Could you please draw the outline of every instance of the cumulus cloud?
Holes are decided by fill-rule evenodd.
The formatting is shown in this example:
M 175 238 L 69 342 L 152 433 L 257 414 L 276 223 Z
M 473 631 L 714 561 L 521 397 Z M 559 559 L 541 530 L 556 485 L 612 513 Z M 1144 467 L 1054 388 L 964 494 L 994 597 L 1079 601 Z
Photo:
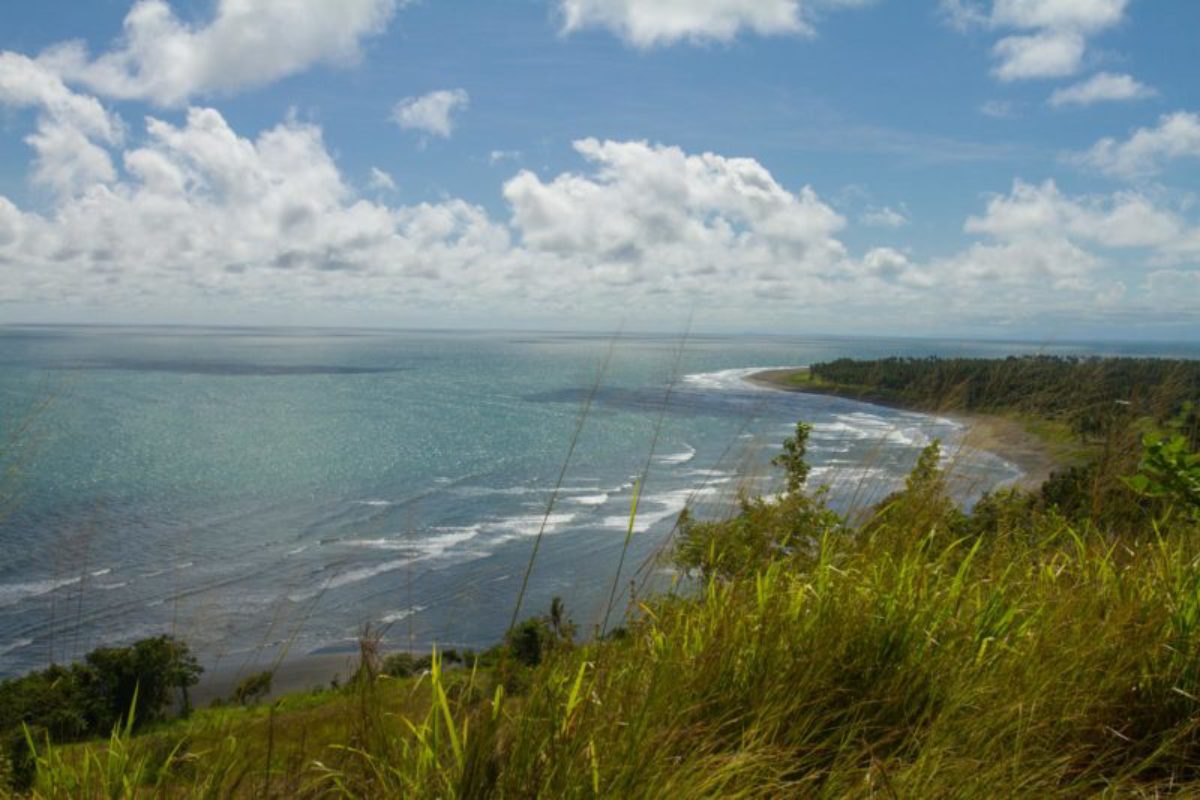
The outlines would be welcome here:
M 1123 21 L 1129 0 L 992 0 L 990 6 L 980 0 L 941 0 L 942 9 L 954 25 L 962 29 L 975 28 L 1012 32 L 1000 39 L 991 49 L 997 63 L 992 73 L 1003 82 L 1074 75 L 1082 66 L 1089 38 L 1113 27 Z
M 482 210 L 459 200 L 395 208 L 359 199 L 338 171 L 317 127 L 289 120 L 250 140 L 235 134 L 217 110 L 191 109 L 183 126 L 148 118 L 145 144 L 122 153 L 124 176 L 108 184 L 97 183 L 61 203 L 49 214 L 22 212 L 6 200 L 1 211 L 4 243 L 0 243 L 0 264 L 20 264 L 25 280 L 3 282 L 2 299 L 133 301 L 144 297 L 213 296 L 263 300 L 282 297 L 365 298 L 401 291 L 410 301 L 420 302 L 428 287 L 436 284 L 440 301 L 488 255 L 507 251 L 509 234 Z
M 1191 211 L 1183 204 L 1173 209 L 1160 201 L 1156 194 L 1126 191 L 1103 195 L 1067 195 L 1052 180 L 1037 184 L 1016 180 L 1008 193 L 990 197 L 983 212 L 967 218 L 963 232 L 977 239 L 954 253 L 926 261 L 919 270 L 910 271 L 907 285 L 927 287 L 921 296 L 948 314 L 967 310 L 976 324 L 984 318 L 1006 325 L 1022 325 L 1040 317 L 1063 319 L 1101 319 L 1107 314 L 1126 314 L 1155 302 L 1149 287 L 1154 280 L 1178 290 L 1170 306 L 1185 317 L 1200 305 L 1200 283 L 1192 279 L 1200 252 L 1200 226 L 1184 216 Z M 903 263 L 900 256 L 885 252 L 875 257 L 877 270 Z
M 729 42 L 744 31 L 762 35 L 813 35 L 812 16 L 820 10 L 865 5 L 873 0 L 559 0 L 563 31 L 568 33 L 591 27 L 605 27 L 633 46 L 645 48 L 684 41 L 697 42 Z
M 1129 75 L 1103 72 L 1095 75 L 1085 81 L 1056 90 L 1049 99 L 1049 104 L 1056 107 L 1071 105 L 1087 106 L 1100 102 L 1125 101 L 1143 99 L 1154 96 L 1155 90 L 1139 82 Z
M 1086 33 L 1093 33 L 1112 27 L 1121 21 L 1130 0 L 995 0 L 992 8 L 991 19 L 994 24 L 1026 28 L 1071 29 Z
M 1159 173 L 1166 162 L 1179 159 L 1200 159 L 1200 115 L 1182 111 L 1161 116 L 1157 126 L 1137 129 L 1125 142 L 1109 137 L 1103 138 L 1087 151 L 1073 155 L 1070 159 L 1080 166 L 1095 169 L 1113 176 L 1129 179 L 1143 178 Z
M 460 88 L 448 90 L 439 90 L 417 97 L 408 97 L 397 103 L 392 112 L 392 120 L 402 129 L 413 130 L 429 135 L 447 138 L 452 134 L 455 124 L 455 116 L 465 110 L 469 104 L 469 94 Z
M 517 319 L 534 313 L 604 320 L 632 311 L 658 317 L 669 309 L 697 309 L 708 320 L 784 319 L 833 320 L 855 312 L 880 324 L 939 324 L 950 315 L 971 318 L 988 309 L 1062 310 L 1070 300 L 1085 307 L 1101 295 L 1122 301 L 1106 271 L 1122 251 L 1132 251 L 1153 271 L 1186 274 L 1200 256 L 1200 229 L 1150 194 L 1126 191 L 1104 196 L 1067 197 L 1054 183 L 1018 183 L 966 222 L 965 233 L 976 239 L 958 252 L 932 261 L 879 241 L 857 256 L 841 239 L 849 223 L 810 187 L 787 188 L 759 161 L 639 141 L 579 140 L 580 168 L 546 176 L 522 169 L 504 181 L 505 219 L 457 198 L 402 206 L 362 197 L 340 171 L 317 126 L 290 118 L 250 138 L 236 133 L 217 110 L 193 107 L 180 123 L 149 117 L 135 147 L 106 142 L 117 172 L 60 197 L 48 212 L 29 211 L 0 198 L 0 302 L 89 303 L 128 308 L 157 301 L 208 301 L 232 304 L 311 303 L 334 308 L 381 308 L 452 314 L 485 307 Z M 371 183 L 384 185 L 380 169 Z
M 134 304 L 162 300 L 220 298 L 243 303 L 304 300 L 326 304 L 388 303 L 397 308 L 441 309 L 476 308 L 482 303 L 527 311 L 571 308 L 594 316 L 696 303 L 738 314 L 752 301 L 779 309 L 789 299 L 827 306 L 841 298 L 870 298 L 873 287 L 912 285 L 915 269 L 898 251 L 854 259 L 836 236 L 847 223 L 809 187 L 788 191 L 757 161 L 640 142 L 581 140 L 575 146 L 588 168 L 543 179 L 528 171 L 517 172 L 502 187 L 511 215 L 503 221 L 460 199 L 396 207 L 361 197 L 340 172 L 317 126 L 291 118 L 250 138 L 237 134 L 214 108 L 192 108 L 181 125 L 150 116 L 137 145 L 114 153 L 119 173 L 63 198 L 47 213 L 24 210 L 0 197 L 0 270 L 21 270 L 21 279 L 0 281 L 0 302 Z
M 108 153 L 100 144 L 116 144 L 122 137 L 122 127 L 118 118 L 106 111 L 95 98 L 78 94 L 70 90 L 59 77 L 34 60 L 13 52 L 0 52 L 0 105 L 34 108 L 38 111 L 37 128 L 25 140 L 36 152 L 33 174 L 34 182 L 63 195 L 69 195 L 88 185 L 114 180 L 116 173 Z
M 764 167 L 752 159 L 724 157 L 709 153 L 690 155 L 675 147 L 586 139 L 575 143 L 576 150 L 596 168 L 593 174 L 565 173 L 546 183 L 530 171 L 522 171 L 504 184 L 504 196 L 512 207 L 513 223 L 527 249 L 569 258 L 588 269 L 622 283 L 661 283 L 702 292 L 722 287 L 722 277 L 737 279 L 753 291 L 769 285 L 789 294 L 798 280 L 822 273 L 836 273 L 847 252 L 834 235 L 846 221 L 807 187 L 793 194 L 779 185 Z
M 1032 184 L 1017 180 L 1008 196 L 995 196 L 989 201 L 985 215 L 969 217 L 964 230 L 1006 240 L 1037 239 L 1062 236 L 1111 248 L 1157 248 L 1165 252 L 1178 247 L 1190 232 L 1179 214 L 1160 207 L 1150 196 L 1137 192 L 1118 192 L 1111 195 L 1068 197 L 1060 191 L 1054 181 Z
M 1001 81 L 1068 76 L 1078 71 L 1085 49 L 1085 42 L 1082 35 L 1074 31 L 1061 31 L 1049 30 L 1037 34 L 1005 37 L 995 44 L 993 52 L 1000 62 L 993 72 Z
M 48 50 L 38 60 L 65 79 L 111 98 L 144 100 L 164 106 L 180 106 L 193 97 L 264 85 L 320 63 L 351 63 L 359 57 L 362 40 L 382 32 L 400 0 L 340 0 L 336 4 L 319 0 L 219 0 L 213 18 L 205 24 L 191 24 L 179 18 L 165 0 L 137 0 L 124 20 L 122 35 L 112 49 L 91 58 L 82 42 L 70 42 Z

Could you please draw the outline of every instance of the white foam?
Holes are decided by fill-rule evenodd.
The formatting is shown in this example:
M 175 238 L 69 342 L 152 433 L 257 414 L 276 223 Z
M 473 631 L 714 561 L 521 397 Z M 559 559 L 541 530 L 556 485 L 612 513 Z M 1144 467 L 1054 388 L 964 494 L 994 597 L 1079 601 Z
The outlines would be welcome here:
M 345 546 L 372 549 L 387 550 L 404 550 L 411 549 L 412 545 L 411 541 L 391 539 L 378 538 L 376 539 L 354 539 L 340 540 L 338 543 Z
M 419 538 L 414 544 L 422 550 L 427 558 L 442 555 L 456 545 L 464 543 L 473 539 L 480 533 L 482 526 L 477 524 L 463 527 L 438 527 L 433 530 L 441 531 L 440 535 Z
M 92 577 L 100 577 L 111 573 L 112 569 L 110 568 L 106 568 L 97 570 L 90 573 Z
M 901 482 L 900 476 L 884 468 L 869 466 L 850 466 L 839 464 L 837 465 L 820 465 L 812 467 L 809 474 L 809 483 L 813 486 L 824 485 L 837 489 L 856 489 L 861 486 L 876 488 L 886 492 Z
M 408 558 L 388 561 L 369 566 L 347 571 L 332 577 L 323 585 L 323 589 L 334 589 L 371 578 L 388 572 L 400 569 L 414 562 L 416 559 Z M 306 594 L 301 599 L 306 599 L 313 594 Z
M 470 486 L 463 486 L 452 490 L 456 494 L 473 497 L 498 495 L 511 496 L 540 495 L 548 498 L 555 490 L 552 486 L 522 486 L 500 487 Z M 556 490 L 560 494 L 567 494 L 595 492 L 596 486 L 561 486 Z
M 6 655 L 17 650 L 28 646 L 33 643 L 33 639 L 23 638 L 6 644 L 0 645 L 0 656 Z
M 341 540 L 338 544 L 385 550 L 416 550 L 420 555 L 386 561 L 348 570 L 334 576 L 316 588 L 287 595 L 288 599 L 295 603 L 310 599 L 323 590 L 334 589 L 369 579 L 388 572 L 399 570 L 421 561 L 443 555 L 454 547 L 477 536 L 482 527 L 478 525 L 464 527 L 446 527 L 432 529 L 441 532 L 437 535 L 403 539 Z
M 302 553 L 308 549 L 308 545 L 302 545 L 288 551 L 287 555 L 291 556 L 296 555 Z
M 415 605 L 408 608 L 387 613 L 381 619 L 382 624 L 389 624 L 401 621 L 426 609 L 426 607 L 421 605 Z
M 724 483 L 733 479 L 735 473 L 717 469 L 712 469 L 696 468 L 688 470 L 684 475 L 688 477 L 701 477 L 707 479 L 707 483 Z
M 656 462 L 666 464 L 682 464 L 690 462 L 696 456 L 696 449 L 685 443 L 684 444 L 685 450 L 677 453 L 660 455 L 655 457 Z
M 347 539 L 338 541 L 337 544 L 353 547 L 389 551 L 415 551 L 427 556 L 439 555 L 455 545 L 473 539 L 481 530 L 480 524 L 463 527 L 436 527 L 431 530 L 440 532 L 432 536 L 406 536 L 401 538 Z
M 749 376 L 763 371 L 779 369 L 797 369 L 801 367 L 789 366 L 759 366 L 761 367 L 737 368 L 700 373 L 694 373 L 683 376 L 682 383 L 686 388 L 709 391 L 726 391 L 730 390 L 745 391 L 757 390 L 769 391 L 765 388 L 746 380 Z
M 517 515 L 492 522 L 487 525 L 488 529 L 500 531 L 502 535 L 499 540 L 504 541 L 523 536 L 536 536 L 539 532 L 552 533 L 562 529 L 576 518 L 575 513 L 561 512 L 547 515 L 543 513 L 522 515 Z
M 639 501 L 637 514 L 634 520 L 633 533 L 643 533 L 659 522 L 676 517 L 686 506 L 688 502 L 698 497 L 715 495 L 718 490 L 714 487 L 704 487 L 697 489 L 686 488 L 663 492 L 645 497 Z M 616 530 L 626 531 L 629 527 L 629 514 L 606 516 L 602 522 L 603 527 Z
M 393 505 L 392 501 L 377 499 L 370 499 L 364 500 L 355 501 L 356 504 L 369 506 L 372 507 L 385 507 Z
M 8 584 L 0 584 L 0 607 L 14 605 L 24 600 L 48 594 L 58 589 L 80 583 L 80 577 L 53 580 L 54 579 Z
M 104 584 L 97 584 L 95 588 L 102 590 L 114 590 L 128 586 L 128 581 L 117 582 Z
M 929 436 L 919 425 L 911 424 L 916 419 L 910 415 L 891 419 L 865 412 L 849 412 L 835 415 L 833 421 L 816 423 L 813 427 L 814 450 L 824 449 L 829 446 L 818 442 L 872 441 L 910 447 L 923 446 L 929 442 Z M 840 452 L 847 452 L 844 447 Z
M 569 498 L 569 502 L 580 505 L 591 506 L 599 506 L 604 504 L 610 498 L 606 492 L 592 495 L 585 495 Z

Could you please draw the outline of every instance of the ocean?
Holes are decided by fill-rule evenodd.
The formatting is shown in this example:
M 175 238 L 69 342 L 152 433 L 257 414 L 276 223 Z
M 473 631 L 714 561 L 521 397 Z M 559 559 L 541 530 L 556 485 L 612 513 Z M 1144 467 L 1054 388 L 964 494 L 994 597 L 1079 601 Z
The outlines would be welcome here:
M 840 508 L 861 507 L 898 486 L 922 447 L 938 436 L 951 452 L 962 429 L 947 420 L 839 399 L 760 389 L 743 378 L 757 369 L 848 357 L 930 354 L 996 356 L 1025 352 L 1189 355 L 1185 347 L 783 337 L 197 328 L 35 327 L 0 327 L 0 677 L 80 657 L 91 649 L 169 632 L 186 640 L 207 667 L 250 669 L 280 657 L 347 648 L 366 624 L 382 631 L 388 647 L 485 647 L 499 640 L 508 624 L 536 535 L 545 529 L 521 615 L 544 612 L 556 595 L 585 634 L 602 618 L 626 534 L 635 482 L 646 471 L 630 548 L 618 585 L 617 619 L 633 585 L 662 590 L 678 578 L 660 558 L 678 513 L 688 503 L 702 516 L 728 514 L 740 489 L 768 492 L 778 489 L 769 460 L 799 418 L 812 423 L 812 483 L 830 485 L 830 502 Z M 970 452 L 956 459 L 956 473 L 970 477 L 963 501 L 1020 476 L 1018 469 L 994 454 Z M 546 513 L 561 472 L 561 488 Z

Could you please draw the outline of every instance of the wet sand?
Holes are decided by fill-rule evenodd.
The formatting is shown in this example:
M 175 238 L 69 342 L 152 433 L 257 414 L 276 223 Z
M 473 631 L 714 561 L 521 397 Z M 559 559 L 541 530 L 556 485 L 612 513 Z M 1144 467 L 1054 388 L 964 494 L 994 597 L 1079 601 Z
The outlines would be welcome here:
M 275 670 L 270 691 L 264 699 L 268 700 L 289 694 L 328 688 L 335 678 L 343 684 L 355 674 L 359 658 L 356 650 L 352 652 L 320 653 L 305 654 L 285 659 Z M 229 700 L 240 682 L 252 675 L 273 668 L 272 662 L 249 664 L 231 661 L 207 668 L 200 681 L 190 692 L 193 704 L 198 707 L 207 707 L 215 700 Z

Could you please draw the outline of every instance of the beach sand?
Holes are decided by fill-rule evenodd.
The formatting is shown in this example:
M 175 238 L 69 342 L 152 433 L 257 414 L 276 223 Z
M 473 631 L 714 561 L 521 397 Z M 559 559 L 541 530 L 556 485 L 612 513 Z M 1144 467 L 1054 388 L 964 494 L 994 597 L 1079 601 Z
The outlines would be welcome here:
M 308 691 L 317 688 L 328 688 L 335 678 L 343 684 L 354 675 L 358 665 L 359 656 L 356 650 L 351 652 L 321 653 L 306 654 L 286 659 L 275 669 L 270 691 L 264 699 L 269 700 L 288 694 Z M 207 707 L 215 700 L 229 701 L 239 683 L 251 675 L 271 668 L 273 664 L 269 662 L 251 664 L 230 662 L 207 668 L 200 681 L 189 693 L 195 707 Z

